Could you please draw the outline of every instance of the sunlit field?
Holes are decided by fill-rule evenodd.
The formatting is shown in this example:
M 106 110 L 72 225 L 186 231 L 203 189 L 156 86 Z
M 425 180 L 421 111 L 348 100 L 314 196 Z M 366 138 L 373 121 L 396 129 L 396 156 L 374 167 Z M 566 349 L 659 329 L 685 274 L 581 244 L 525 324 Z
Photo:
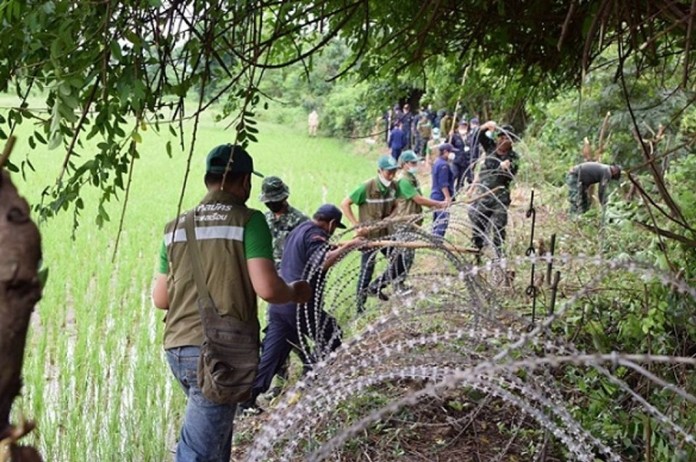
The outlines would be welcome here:
M 167 368 L 161 344 L 163 312 L 152 307 L 149 291 L 157 266 L 157 256 L 164 224 L 176 214 L 189 152 L 174 151 L 171 159 L 164 148 L 169 135 L 159 134 L 150 128 L 143 137 L 142 157 L 134 163 L 134 176 L 118 251 L 114 249 L 124 193 L 120 193 L 121 202 L 105 204 L 111 219 L 101 230 L 94 224 L 98 199 L 95 190 L 84 189 L 85 206 L 73 241 L 73 214 L 68 211 L 40 225 L 45 266 L 49 268 L 48 284 L 33 316 L 26 350 L 23 396 L 15 403 L 13 421 L 23 416 L 37 421 L 37 429 L 26 442 L 37 445 L 45 460 L 60 461 L 100 460 L 169 461 L 185 399 Z M 338 140 L 307 137 L 305 130 L 261 122 L 260 142 L 249 147 L 259 172 L 281 176 L 291 187 L 290 203 L 310 215 L 322 202 L 339 203 L 355 186 L 375 173 L 375 150 L 356 155 L 353 145 Z M 233 132 L 214 122 L 211 114 L 202 121 L 184 200 L 184 209 L 193 206 L 204 194 L 203 176 L 205 155 L 215 145 L 233 141 Z M 23 195 L 32 203 L 39 201 L 42 189 L 54 182 L 63 160 L 64 150 L 48 151 L 41 145 L 29 155 L 36 172 L 27 171 L 26 183 L 18 173 L 12 176 Z M 27 142 L 30 127 L 21 127 L 12 159 L 18 165 L 30 151 Z M 263 209 L 258 200 L 261 179 L 255 179 L 250 206 Z M 191 139 L 190 127 L 185 134 L 186 142 Z

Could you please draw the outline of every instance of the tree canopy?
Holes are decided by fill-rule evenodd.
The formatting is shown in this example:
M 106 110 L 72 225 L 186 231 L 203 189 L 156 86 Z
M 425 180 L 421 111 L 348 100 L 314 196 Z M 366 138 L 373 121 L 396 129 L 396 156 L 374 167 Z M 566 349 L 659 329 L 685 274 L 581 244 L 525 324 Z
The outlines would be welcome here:
M 403 78 L 424 88 L 440 66 L 447 66 L 450 74 L 462 74 L 466 68 L 491 92 L 505 93 L 511 110 L 538 96 L 549 97 L 562 88 L 578 84 L 599 55 L 612 44 L 620 51 L 611 65 L 620 70 L 623 61 L 633 56 L 635 73 L 660 65 L 662 57 L 677 55 L 684 88 L 691 85 L 693 30 L 692 4 L 681 1 L 588 1 L 532 0 L 456 2 L 384 1 L 280 1 L 146 0 L 89 2 L 8 0 L 0 3 L 0 36 L 4 44 L 0 54 L 0 82 L 24 101 L 0 119 L 0 138 L 6 138 L 21 123 L 34 123 L 35 130 L 28 143 L 32 148 L 41 144 L 64 151 L 63 167 L 54 185 L 45 191 L 47 199 L 40 212 L 49 215 L 72 204 L 80 208 L 79 189 L 87 183 L 102 189 L 104 201 L 126 186 L 128 169 L 140 154 L 138 148 L 142 130 L 152 126 L 158 131 L 164 122 L 191 153 L 196 141 L 195 130 L 187 139 L 181 129 L 184 118 L 195 117 L 215 103 L 222 102 L 240 143 L 255 141 L 255 110 L 264 98 L 258 86 L 266 71 L 299 63 L 309 72 L 317 55 L 338 38 L 349 47 L 349 58 L 324 72 L 327 81 L 350 73 L 366 80 L 392 82 Z M 27 97 L 37 91 L 46 96 L 45 107 L 29 107 Z M 86 152 L 84 140 L 98 139 L 98 151 Z M 188 107 L 186 96 L 197 95 L 195 107 Z M 25 162 L 31 167 L 30 155 Z

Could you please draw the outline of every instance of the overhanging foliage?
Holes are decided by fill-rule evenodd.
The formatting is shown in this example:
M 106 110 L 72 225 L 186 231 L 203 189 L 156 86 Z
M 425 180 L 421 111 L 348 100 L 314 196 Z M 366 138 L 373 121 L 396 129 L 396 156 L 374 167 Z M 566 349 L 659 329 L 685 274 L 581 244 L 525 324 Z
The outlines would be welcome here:
M 442 57 L 461 68 L 482 62 L 500 78 L 498 87 L 524 89 L 519 98 L 550 94 L 564 86 L 575 84 L 600 52 L 613 42 L 622 41 L 627 54 L 639 54 L 641 67 L 657 65 L 662 55 L 683 55 L 683 85 L 690 84 L 693 18 L 688 2 L 656 1 L 583 1 L 535 0 L 454 2 L 386 1 L 206 1 L 200 0 L 95 2 L 6 0 L 0 6 L 0 37 L 4 45 L 0 53 L 0 81 L 24 102 L 1 119 L 0 139 L 9 136 L 19 123 L 33 123 L 36 131 L 28 141 L 31 148 L 41 145 L 64 151 L 63 167 L 54 185 L 45 191 L 46 201 L 39 209 L 44 216 L 74 205 L 76 217 L 81 207 L 80 189 L 89 183 L 101 189 L 103 202 L 127 187 L 127 175 L 138 156 L 142 130 L 166 123 L 192 154 L 195 144 L 195 132 L 186 140 L 180 125 L 185 117 L 194 117 L 214 103 L 225 99 L 225 116 L 232 116 L 239 142 L 255 141 L 254 108 L 260 101 L 257 86 L 265 69 L 280 68 L 299 62 L 310 67 L 312 57 L 338 36 L 349 45 L 352 55 L 327 80 L 351 71 L 370 79 L 393 79 L 399 75 L 422 75 L 423 69 Z M 45 107 L 31 109 L 25 101 L 34 90 L 46 96 Z M 83 140 L 98 139 L 98 150 L 87 153 Z M 185 97 L 197 93 L 199 103 L 189 109 Z M 98 223 L 109 217 L 101 206 Z

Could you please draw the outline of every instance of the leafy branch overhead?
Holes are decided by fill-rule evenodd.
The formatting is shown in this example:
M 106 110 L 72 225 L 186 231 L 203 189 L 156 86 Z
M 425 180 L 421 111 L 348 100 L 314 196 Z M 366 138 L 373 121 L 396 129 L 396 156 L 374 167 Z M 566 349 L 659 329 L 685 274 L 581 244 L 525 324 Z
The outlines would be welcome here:
M 196 133 L 186 139 L 182 122 L 221 102 L 224 117 L 232 117 L 240 142 L 256 141 L 255 108 L 260 101 L 257 86 L 265 70 L 301 63 L 310 70 L 313 57 L 336 38 L 348 44 L 352 54 L 328 80 L 352 72 L 363 78 L 390 80 L 400 75 L 421 75 L 423 69 L 443 58 L 460 68 L 484 61 L 505 87 L 523 88 L 528 96 L 552 94 L 564 87 L 578 83 L 597 56 L 611 44 L 621 40 L 626 54 L 638 55 L 640 66 L 654 66 L 664 54 L 683 54 L 683 85 L 690 83 L 694 35 L 690 4 L 665 0 L 569 2 L 560 0 L 447 2 L 395 1 L 263 1 L 143 0 L 90 2 L 5 0 L 0 5 L 2 49 L 0 53 L 0 90 L 15 92 L 22 102 L 0 118 L 0 140 L 9 137 L 22 122 L 34 125 L 28 144 L 32 150 L 41 146 L 63 151 L 62 168 L 54 184 L 46 188 L 40 210 L 45 217 L 72 206 L 76 221 L 83 206 L 79 191 L 89 183 L 102 191 L 102 204 L 128 188 L 128 175 L 139 156 L 143 130 L 151 128 L 159 132 L 164 125 L 193 154 Z M 46 96 L 45 107 L 29 107 L 28 96 L 37 92 Z M 30 155 L 19 165 L 10 165 L 14 170 L 32 168 Z M 186 97 L 196 94 L 198 105 L 188 108 Z M 101 205 L 98 222 L 109 218 Z M 84 142 L 95 138 L 96 150 Z M 165 146 L 171 156 L 171 142 Z

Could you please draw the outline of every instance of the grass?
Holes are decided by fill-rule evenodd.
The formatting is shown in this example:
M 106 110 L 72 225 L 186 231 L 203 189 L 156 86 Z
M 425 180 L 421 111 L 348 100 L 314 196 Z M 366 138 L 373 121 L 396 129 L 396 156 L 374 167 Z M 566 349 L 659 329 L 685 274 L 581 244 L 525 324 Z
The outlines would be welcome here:
M 95 225 L 98 198 L 94 189 L 83 190 L 85 206 L 73 241 L 71 213 L 64 213 L 40 225 L 45 266 L 50 269 L 48 284 L 34 314 L 26 350 L 23 396 L 15 403 L 13 421 L 23 416 L 37 421 L 38 428 L 26 441 L 37 446 L 45 460 L 129 460 L 148 461 L 169 460 L 184 408 L 184 397 L 168 369 L 162 347 L 163 313 L 151 306 L 150 287 L 157 268 L 157 256 L 164 224 L 176 214 L 188 153 L 176 152 L 168 159 L 164 147 L 168 137 L 148 129 L 140 148 L 143 157 L 134 163 L 134 178 L 118 252 L 112 262 L 121 204 L 114 202 L 105 206 L 112 220 L 99 230 Z M 305 131 L 262 122 L 259 143 L 250 147 L 257 169 L 267 175 L 279 175 L 291 187 L 290 203 L 310 215 L 323 202 L 337 203 L 362 181 L 374 175 L 376 152 L 356 154 L 350 144 L 337 139 L 308 138 Z M 39 202 L 41 190 L 54 182 L 65 154 L 60 150 L 30 149 L 26 141 L 31 129 L 25 125 L 18 130 L 18 143 L 11 159 L 17 164 L 28 157 L 37 171 L 28 171 L 26 181 L 16 174 L 12 178 L 29 203 Z M 232 141 L 233 133 L 207 115 L 201 122 L 183 207 L 190 208 L 205 194 L 202 179 L 205 154 L 215 145 Z M 260 180 L 255 181 L 249 206 L 262 209 L 258 199 Z M 188 126 L 185 139 L 192 137 Z M 90 152 L 87 144 L 82 152 Z

